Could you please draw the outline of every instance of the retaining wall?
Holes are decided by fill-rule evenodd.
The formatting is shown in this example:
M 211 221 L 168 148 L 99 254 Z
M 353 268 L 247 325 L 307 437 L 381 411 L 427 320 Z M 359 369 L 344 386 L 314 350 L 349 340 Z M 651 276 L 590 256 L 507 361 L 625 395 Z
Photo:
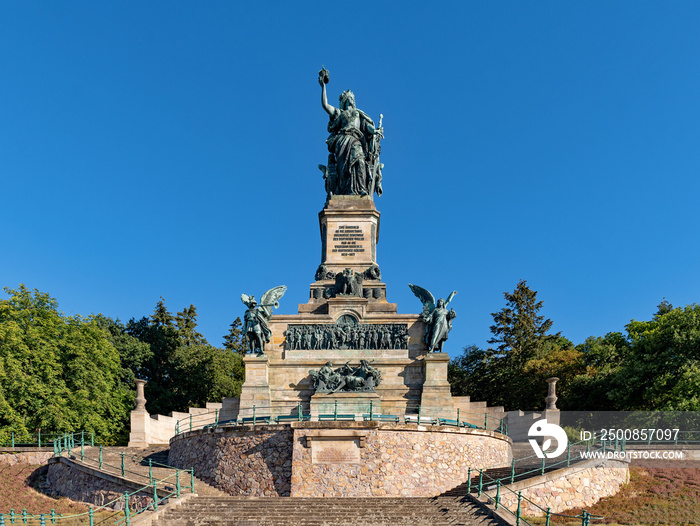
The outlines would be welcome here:
M 97 506 L 101 506 L 113 500 L 124 496 L 125 492 L 131 493 L 143 485 L 128 481 L 73 462 L 68 459 L 62 457 L 49 460 L 47 480 L 53 496 L 62 496 Z M 132 512 L 137 512 L 153 503 L 153 497 L 145 494 L 135 494 L 129 496 L 129 507 Z M 116 510 L 123 509 L 124 500 L 122 499 L 111 507 Z
M 272 425 L 229 427 L 185 433 L 171 439 L 169 464 L 180 467 L 194 467 L 196 476 L 232 495 L 254 496 L 330 497 L 351 496 L 383 497 L 391 496 L 433 497 L 460 484 L 467 478 L 468 470 L 497 465 L 508 466 L 511 460 L 511 440 L 495 432 L 454 428 L 447 426 L 427 426 L 412 424 L 391 424 L 375 422 L 295 422 L 289 425 Z
M 34 465 L 46 464 L 50 458 L 54 456 L 54 452 L 44 451 L 35 451 L 29 452 L 6 453 L 0 454 L 0 465 L 13 465 L 19 463 L 24 463 Z
M 577 463 L 573 466 L 554 471 L 516 483 L 502 487 L 500 493 L 500 503 L 514 512 L 517 508 L 517 493 L 521 490 L 523 498 L 521 505 L 523 515 L 532 516 L 541 516 L 545 513 L 524 499 L 528 499 L 544 509 L 550 507 L 553 514 L 577 507 L 584 508 L 592 506 L 602 498 L 614 495 L 629 481 L 629 463 L 621 460 L 603 460 L 595 459 Z M 496 491 L 489 491 L 488 495 L 495 498 Z

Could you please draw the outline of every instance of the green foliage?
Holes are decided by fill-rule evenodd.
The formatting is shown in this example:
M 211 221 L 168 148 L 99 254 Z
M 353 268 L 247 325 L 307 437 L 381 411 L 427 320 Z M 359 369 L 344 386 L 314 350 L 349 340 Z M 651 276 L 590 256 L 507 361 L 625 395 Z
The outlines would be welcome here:
M 538 314 L 544 302 L 536 300 L 537 292 L 530 289 L 525 280 L 520 280 L 513 293 L 503 292 L 507 305 L 500 311 L 492 314 L 495 323 L 489 328 L 494 336 L 488 340 L 488 344 L 496 344 L 496 352 L 507 361 L 507 366 L 515 370 L 521 369 L 527 361 L 535 355 L 544 341 L 548 339 L 547 333 L 553 325 L 552 321 Z
M 615 386 L 610 395 L 626 410 L 700 410 L 700 306 L 694 304 L 686 307 L 668 310 L 664 312 L 660 309 L 651 321 L 631 321 L 626 327 L 630 344 L 630 356 L 617 373 Z
M 219 401 L 224 397 L 239 396 L 243 381 L 244 368 L 241 356 L 229 348 L 221 349 L 211 346 L 196 329 L 197 310 L 193 305 L 174 316 L 166 309 L 165 300 L 161 298 L 150 318 L 129 321 L 124 329 L 124 336 L 133 339 L 123 349 L 132 359 L 123 359 L 123 363 L 136 371 L 135 376 L 148 382 L 146 388 L 147 410 L 153 414 L 167 414 L 173 411 L 186 411 L 188 407 L 205 406 L 206 402 Z M 230 340 L 231 348 L 235 350 L 237 345 L 241 347 L 240 336 L 236 342 L 235 335 Z M 142 347 L 137 347 L 134 341 L 139 343 Z
M 56 300 L 37 290 L 31 291 L 22 284 L 18 290 L 4 289 L 11 298 L 0 301 L 0 394 L 0 430 L 31 434 L 38 429 L 61 432 L 82 429 L 95 432 L 96 436 L 107 443 L 113 441 L 123 432 L 133 396 L 124 385 L 119 356 L 97 317 L 67 316 L 59 312 Z
M 173 316 L 161 298 L 151 316 L 123 323 L 101 315 L 87 317 L 67 316 L 59 311 L 57 301 L 48 295 L 21 285 L 18 290 L 5 289 L 10 298 L 0 301 L 0 439 L 13 433 L 19 441 L 40 429 L 46 432 L 94 431 L 97 439 L 106 444 L 126 441 L 128 421 L 135 393 L 134 378 L 147 379 L 146 394 L 149 412 L 164 414 L 194 406 L 202 407 L 209 401 L 220 401 L 223 396 L 239 396 L 244 375 L 244 366 L 238 349 L 243 347 L 239 320 L 233 323 L 227 349 L 212 347 L 197 330 L 197 309 L 192 305 Z
M 231 325 L 228 333 L 224 338 L 224 347 L 230 351 L 237 353 L 242 357 L 247 353 L 247 346 L 245 340 L 245 335 L 243 332 L 243 326 L 240 317 L 237 317 Z
M 664 299 L 650 321 L 632 321 L 625 327 L 626 333 L 612 332 L 600 337 L 591 336 L 577 346 L 559 335 L 546 335 L 552 324 L 537 313 L 543 303 L 536 301 L 534 293 L 521 281 L 513 294 L 506 294 L 507 308 L 493 314 L 496 324 L 491 328 L 495 336 L 488 342 L 497 344 L 496 348 L 483 350 L 474 346 L 466 347 L 462 355 L 449 362 L 448 375 L 454 395 L 469 395 L 474 400 L 483 400 L 512 409 L 532 410 L 543 407 L 546 391 L 546 378 L 554 376 L 561 378 L 557 385 L 558 407 L 565 410 L 605 410 L 612 411 L 635 410 L 700 411 L 700 306 L 695 304 L 676 309 Z
M 451 361 L 448 371 L 448 379 L 451 383 L 453 395 L 470 395 L 473 400 L 485 400 L 494 405 L 504 405 L 506 410 L 538 408 L 543 405 L 547 389 L 546 378 L 560 375 L 571 376 L 581 360 L 570 342 L 559 335 L 547 335 L 553 322 L 538 313 L 544 303 L 537 300 L 537 292 L 530 289 L 525 281 L 521 279 L 512 293 L 505 292 L 506 307 L 496 313 L 492 313 L 494 325 L 490 327 L 493 337 L 487 342 L 496 346 L 485 350 L 473 346 L 467 347 L 461 356 Z
M 230 397 L 239 396 L 244 378 L 244 369 L 242 360 L 239 354 L 207 345 L 197 345 L 195 346 L 183 346 L 178 349 L 173 357 L 178 373 L 179 380 L 177 390 L 179 407 L 202 407 L 209 401 L 219 401 L 224 397 Z
M 178 312 L 175 321 L 181 340 L 184 345 L 206 345 L 207 343 L 206 339 L 200 333 L 196 331 L 197 321 L 197 315 L 195 305 L 190 305 L 190 308 L 185 308 L 182 312 Z

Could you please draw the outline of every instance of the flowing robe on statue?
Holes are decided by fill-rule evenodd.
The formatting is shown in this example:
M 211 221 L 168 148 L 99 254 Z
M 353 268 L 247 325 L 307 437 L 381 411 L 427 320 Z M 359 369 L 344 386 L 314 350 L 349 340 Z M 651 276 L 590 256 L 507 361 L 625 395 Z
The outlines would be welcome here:
M 448 309 L 441 307 L 436 307 L 425 320 L 426 323 L 429 328 L 426 335 L 425 342 L 429 347 L 429 349 L 437 348 L 442 351 L 442 343 L 448 338 L 448 334 L 451 328 L 451 320 L 448 314 Z
M 270 341 L 271 331 L 269 328 L 266 320 L 257 306 L 246 310 L 244 317 L 244 321 L 245 325 L 244 328 L 246 335 L 252 333 L 259 336 L 263 341 L 267 343 Z M 252 337 L 249 335 L 249 341 L 252 341 Z
M 331 134 L 327 140 L 329 152 L 333 153 L 335 157 L 337 174 L 339 182 L 339 193 L 345 195 L 364 195 L 370 192 L 370 182 L 369 171 L 365 159 L 368 148 L 374 148 L 373 132 L 374 128 L 374 123 L 365 113 L 355 108 L 342 110 L 336 108 L 330 118 L 328 130 Z

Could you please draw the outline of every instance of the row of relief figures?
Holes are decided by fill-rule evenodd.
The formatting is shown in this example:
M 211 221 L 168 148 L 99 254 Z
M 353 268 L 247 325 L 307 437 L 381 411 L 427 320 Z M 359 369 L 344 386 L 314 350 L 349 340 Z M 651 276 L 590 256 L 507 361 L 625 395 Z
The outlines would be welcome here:
M 409 338 L 407 324 L 367 324 L 349 325 L 307 324 L 305 325 L 289 325 L 284 334 L 286 338 L 284 347 L 288 350 L 309 350 L 362 349 L 376 350 L 381 349 L 407 349 Z

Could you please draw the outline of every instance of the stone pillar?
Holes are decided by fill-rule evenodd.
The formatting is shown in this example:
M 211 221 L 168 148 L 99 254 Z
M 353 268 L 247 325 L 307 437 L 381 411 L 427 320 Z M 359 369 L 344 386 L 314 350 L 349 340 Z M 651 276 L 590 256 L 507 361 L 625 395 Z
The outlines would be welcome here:
M 560 379 L 556 377 L 551 377 L 546 380 L 548 384 L 548 393 L 545 399 L 546 403 L 546 407 L 542 416 L 547 419 L 547 423 L 553 423 L 559 425 L 560 421 L 560 411 L 556 406 L 557 397 L 556 394 L 556 382 Z
M 223 422 L 224 421 L 236 419 L 238 417 L 240 404 L 240 397 L 224 397 L 222 401 L 222 407 L 219 414 L 219 420 Z
M 450 389 L 450 385 L 447 379 L 447 367 L 450 359 L 447 353 L 429 353 L 424 356 L 425 372 L 425 379 L 422 390 L 421 399 L 421 411 L 424 416 L 431 416 L 450 417 L 453 413 Z
M 242 389 L 240 398 L 239 417 L 247 417 L 252 416 L 253 405 L 256 407 L 256 416 L 273 416 L 271 405 L 271 393 L 269 383 L 269 359 L 267 355 L 257 356 L 259 355 L 248 354 L 243 359 L 245 367 L 245 379 Z
M 128 447 L 139 447 L 144 448 L 148 446 L 148 442 L 150 431 L 150 424 L 151 418 L 145 407 L 146 401 L 144 393 L 144 387 L 147 382 L 145 380 L 135 379 L 136 389 L 136 396 L 135 400 L 136 406 L 130 415 L 130 431 Z
M 136 406 L 135 411 L 146 411 L 145 405 L 146 401 L 144 391 L 145 384 L 148 383 L 144 380 L 140 379 L 135 379 L 136 389 L 136 399 L 135 397 Z
M 556 377 L 551 377 L 546 380 L 548 384 L 548 393 L 545 399 L 546 403 L 546 409 L 548 410 L 557 409 L 556 404 L 557 399 L 556 392 L 556 382 L 560 379 Z

